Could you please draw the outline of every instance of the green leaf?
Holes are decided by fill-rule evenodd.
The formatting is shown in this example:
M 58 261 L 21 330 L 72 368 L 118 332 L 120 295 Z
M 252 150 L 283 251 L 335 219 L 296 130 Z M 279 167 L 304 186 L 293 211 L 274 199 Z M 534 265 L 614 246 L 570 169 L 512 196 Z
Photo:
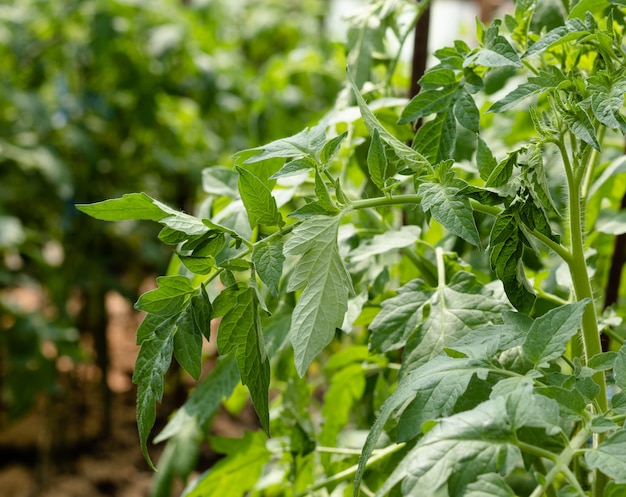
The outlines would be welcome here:
M 419 240 L 420 230 L 417 226 L 401 226 L 399 230 L 390 230 L 382 234 L 376 235 L 371 238 L 364 241 L 348 254 L 350 262 L 357 262 L 365 260 L 377 255 L 388 253 L 395 249 L 412 246 Z
M 455 359 L 450 358 L 442 359 L 436 358 L 420 368 L 421 373 L 417 375 L 410 373 L 411 377 L 408 379 L 414 390 L 413 397 L 403 410 L 399 418 L 397 438 L 399 442 L 411 440 L 422 434 L 423 426 L 425 422 L 450 415 L 453 411 L 458 400 L 465 393 L 472 379 L 476 374 L 484 378 L 487 374 L 488 366 L 478 361 L 463 358 Z M 400 384 L 404 384 L 404 377 L 400 380 Z
M 525 83 L 518 86 L 508 94 L 500 100 L 491 105 L 487 111 L 488 112 L 502 112 L 510 109 L 516 106 L 520 102 L 529 97 L 541 91 L 541 87 L 539 85 L 531 83 Z
M 414 150 L 384 128 L 367 105 L 360 92 L 349 70 L 347 75 L 355 96 L 366 127 L 370 136 L 373 136 L 375 129 L 378 130 L 381 140 L 388 144 L 395 152 L 398 157 L 404 161 L 410 169 L 418 170 L 429 162 L 423 156 Z
M 178 212 L 159 202 L 153 199 L 145 193 L 134 193 L 124 195 L 123 197 L 90 204 L 80 204 L 76 205 L 77 209 L 97 219 L 108 221 L 137 220 L 146 220 L 159 221 L 164 218 L 169 216 L 178 214 Z
M 430 90 L 422 91 L 412 99 L 403 111 L 398 122 L 400 124 L 405 124 L 433 114 L 438 114 L 444 111 L 448 111 L 453 105 L 458 87 L 457 85 L 451 85 L 437 90 Z
M 475 133 L 479 133 L 480 129 L 480 114 L 473 98 L 469 92 L 464 89 L 458 93 L 454 106 L 454 114 L 460 125 Z
M 278 210 L 276 202 L 269 189 L 256 175 L 249 170 L 238 167 L 236 169 L 239 174 L 239 182 L 238 184 L 241 197 L 249 217 L 250 225 L 253 229 L 258 224 L 262 224 L 272 226 L 283 226 L 284 222 Z
M 609 351 L 608 352 L 600 353 L 593 356 L 588 360 L 587 365 L 590 368 L 596 371 L 605 371 L 613 369 L 618 355 L 618 352 Z
M 178 363 L 197 381 L 200 377 L 202 361 L 202 337 L 203 335 L 196 325 L 191 306 L 188 306 L 180 316 L 176 322 L 176 329 L 173 343 L 174 351 L 174 355 Z
M 272 158 L 301 158 L 309 156 L 314 157 L 322 150 L 326 142 L 325 126 L 319 125 L 311 128 L 307 128 L 297 134 L 287 138 L 277 140 L 265 145 L 237 153 L 235 157 L 254 151 L 259 151 L 259 153 L 248 158 L 243 162 L 246 164 L 252 164 Z
M 317 202 L 320 207 L 324 209 L 325 212 L 330 213 L 338 213 L 339 210 L 330 195 L 326 185 L 320 173 L 316 169 L 315 174 L 315 193 L 317 198 Z
M 518 150 L 507 154 L 506 158 L 502 160 L 493 168 L 486 181 L 485 187 L 497 188 L 506 185 L 512 176 L 513 168 L 517 163 Z
M 218 166 L 208 167 L 202 170 L 202 185 L 203 189 L 206 193 L 221 196 L 226 196 L 235 199 L 239 199 L 239 193 L 237 184 L 238 180 L 238 176 L 236 172 L 229 168 Z
M 254 289 L 249 287 L 238 289 L 232 287 L 223 291 L 216 299 L 214 303 L 215 315 L 220 315 L 223 309 L 227 309 L 220 323 L 217 341 L 218 349 L 221 354 L 227 354 L 234 350 L 236 355 L 242 383 L 248 387 L 255 408 L 264 430 L 269 434 L 269 417 L 268 396 L 270 373 L 269 361 L 265 347 L 258 309 L 257 295 Z
M 626 77 L 622 74 L 617 80 L 613 81 L 604 73 L 598 73 L 588 79 L 588 88 L 591 98 L 591 107 L 594 115 L 598 120 L 609 128 L 616 129 L 626 132 L 626 121 L 621 111 L 624 107 L 624 96 L 626 93 Z
M 439 113 L 435 118 L 424 123 L 418 130 L 413 141 L 413 147 L 432 163 L 437 163 L 449 159 L 453 151 L 456 139 L 456 124 L 452 110 L 447 108 L 447 111 Z
M 290 335 L 295 354 L 295 360 L 298 374 L 302 377 L 313 360 L 330 342 L 334 336 L 336 328 L 341 326 L 347 307 L 348 294 L 353 292 L 350 275 L 345 268 L 338 249 L 337 234 L 340 218 L 331 218 L 324 216 L 316 216 L 308 219 L 294 229 L 291 237 L 285 245 L 285 255 L 302 255 L 295 267 L 286 291 L 303 289 L 293 313 Z
M 254 245 L 252 253 L 252 261 L 255 267 L 257 273 L 263 282 L 274 296 L 278 296 L 278 288 L 283 269 L 283 265 L 285 258 L 283 254 L 283 240 L 273 237 L 261 240 Z
M 457 83 L 455 72 L 453 70 L 437 66 L 430 69 L 422 76 L 418 82 L 420 88 L 430 89 L 445 86 L 453 85 Z
M 464 493 L 464 497 L 516 497 L 515 493 L 500 474 L 493 473 L 487 473 L 489 474 L 480 475 L 476 481 L 468 484 Z
M 348 135 L 348 131 L 344 131 L 344 132 L 337 136 L 327 141 L 324 146 L 320 153 L 320 160 L 323 165 L 327 165 L 333 158 L 339 150 L 343 141 Z
M 536 297 L 525 276 L 522 263 L 523 248 L 525 239 L 521 233 L 514 213 L 506 210 L 497 217 L 491 230 L 489 251 L 491 269 L 495 271 L 498 278 L 503 282 L 506 293 L 510 301 L 520 312 L 528 314 L 533 307 Z
M 443 352 L 445 348 L 451 346 L 472 330 L 478 327 L 501 322 L 501 313 L 510 306 L 495 294 L 493 286 L 484 286 L 477 281 L 473 274 L 462 271 L 455 274 L 447 286 L 440 286 L 434 290 L 428 301 L 428 313 L 426 319 L 418 325 L 416 332 L 409 338 L 405 351 L 402 368 L 403 372 L 425 363 Z
M 492 473 L 506 474 L 522 464 L 522 456 L 516 444 L 516 431 L 525 426 L 543 428 L 549 434 L 557 433 L 559 428 L 553 424 L 558 418 L 558 409 L 553 401 L 533 394 L 531 388 L 524 388 L 485 402 L 470 410 L 440 420 L 408 453 L 378 491 L 377 495 L 384 495 L 400 482 L 402 495 L 430 495 L 442 487 L 447 487 L 448 495 L 464 495 L 466 486 L 477 481 L 480 476 Z
M 569 41 L 578 39 L 588 33 L 587 28 L 583 22 L 578 19 L 570 19 L 563 25 L 553 29 L 543 36 L 530 47 L 522 57 L 522 59 L 538 54 L 552 47 Z
M 316 168 L 316 163 L 312 158 L 307 157 L 300 159 L 296 159 L 286 163 L 281 169 L 272 175 L 269 179 L 277 179 L 283 177 L 287 177 L 296 175 L 300 174 L 304 171 Z
M 535 320 L 522 347 L 523 354 L 537 366 L 547 363 L 561 356 L 565 351 L 568 342 L 578 331 L 581 325 L 584 310 L 589 301 L 586 299 L 575 303 L 564 305 L 549 311 Z
M 589 12 L 593 14 L 601 14 L 609 7 L 611 3 L 616 3 L 608 0 L 582 0 L 573 7 L 569 13 L 568 19 L 585 19 L 587 13 Z
M 487 180 L 497 165 L 497 162 L 491 150 L 481 137 L 477 135 L 476 161 L 478 170 L 482 179 Z
M 591 120 L 587 113 L 582 107 L 578 106 L 577 108 L 562 113 L 563 120 L 574 135 L 600 152 L 600 145 L 596 137 L 596 132 Z
M 403 459 L 378 491 L 376 495 L 384 495 L 400 482 L 403 495 L 432 494 L 442 486 L 447 486 L 449 495 L 456 495 L 464 486 L 477 480 L 480 475 L 499 472 L 506 473 L 521 464 L 521 453 L 514 443 L 514 429 L 506 412 L 506 399 L 502 396 L 479 405 L 474 409 L 441 420 Z M 463 470 L 457 471 L 461 461 Z
M 446 356 L 439 356 L 421 367 L 411 371 L 400 379 L 398 386 L 382 405 L 379 415 L 368 434 L 359 462 L 358 469 L 355 478 L 355 495 L 364 472 L 366 464 L 389 418 L 397 411 L 401 412 L 415 399 L 423 392 L 422 402 L 415 402 L 410 417 L 416 421 L 436 418 L 445 412 L 451 412 L 454 405 L 474 374 L 483 374 L 485 366 L 479 362 L 466 359 L 456 359 Z M 415 408 L 423 408 L 423 413 L 416 412 Z M 421 428 L 421 425 L 414 424 L 414 428 Z M 423 401 L 430 400 L 428 404 Z
M 384 190 L 387 177 L 387 169 L 388 163 L 384 147 L 377 129 L 374 129 L 367 157 L 367 164 L 371 180 L 380 190 Z
M 620 348 L 615 359 L 614 368 L 615 381 L 617 386 L 623 391 L 626 392 L 626 344 Z
M 190 271 L 195 274 L 202 275 L 206 275 L 211 273 L 216 266 L 215 258 L 211 256 L 206 257 L 204 256 L 189 256 L 179 255 L 178 257 L 184 266 Z
M 419 186 L 417 194 L 422 196 L 421 204 L 423 209 L 428 212 L 451 233 L 462 238 L 468 242 L 478 247 L 481 246 L 480 236 L 477 229 L 473 215 L 473 210 L 468 199 L 457 195 L 460 189 L 454 182 L 447 182 L 443 184 L 437 183 L 423 183 Z
M 168 316 L 180 312 L 187 297 L 196 291 L 188 278 L 181 276 L 163 276 L 156 279 L 158 288 L 147 292 L 140 296 L 135 305 L 135 309 L 162 316 Z
M 366 383 L 365 370 L 360 362 L 350 364 L 339 371 L 334 373 L 324 397 L 324 402 L 322 409 L 323 422 L 318 441 L 320 445 L 330 447 L 337 446 L 337 437 L 343 428 L 347 425 L 354 407 L 364 394 Z M 330 459 L 327 455 L 325 459 Z
M 485 32 L 482 47 L 467 56 L 462 67 L 467 67 L 473 65 L 478 65 L 486 67 L 504 67 L 509 66 L 518 67 L 522 67 L 521 61 L 516 51 L 510 44 L 506 38 L 498 34 L 500 23 L 499 21 L 494 21 Z
M 600 444 L 597 448 L 589 450 L 585 452 L 585 460 L 591 469 L 598 469 L 610 478 L 617 484 L 626 484 L 626 430 L 621 429 Z
M 261 432 L 245 432 L 243 438 L 210 437 L 209 442 L 212 448 L 217 452 L 226 454 L 226 456 L 213 465 L 191 488 L 184 491 L 181 497 L 222 497 L 227 495 L 231 497 L 244 497 L 256 485 L 260 478 L 265 464 L 269 462 L 271 454 L 266 447 L 265 435 Z
M 370 348 L 376 352 L 386 352 L 404 347 L 408 339 L 421 323 L 423 319 L 423 308 L 435 291 L 420 279 L 416 279 L 409 282 L 398 290 L 397 295 L 382 302 L 382 308 L 370 325 Z
M 147 440 L 156 419 L 156 402 L 161 402 L 163 394 L 164 376 L 169 368 L 173 351 L 173 337 L 169 335 L 162 339 L 155 336 L 143 342 L 135 364 L 133 376 L 133 383 L 137 384 L 137 421 L 141 447 L 143 455 L 151 468 L 155 469 L 147 450 Z

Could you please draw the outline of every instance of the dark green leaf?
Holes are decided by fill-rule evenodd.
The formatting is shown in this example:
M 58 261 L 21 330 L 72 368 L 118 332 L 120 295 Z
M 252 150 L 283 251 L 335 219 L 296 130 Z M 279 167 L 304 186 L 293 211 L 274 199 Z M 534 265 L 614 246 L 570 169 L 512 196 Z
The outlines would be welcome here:
M 503 98 L 490 106 L 487 112 L 502 112 L 510 109 L 516 106 L 520 102 L 538 92 L 541 90 L 541 86 L 531 83 L 525 83 L 518 86 Z
M 192 273 L 200 275 L 206 275 L 212 272 L 216 265 L 214 257 L 210 256 L 209 257 L 199 256 L 201 257 L 179 255 L 180 260 L 186 268 L 190 270 Z
M 394 297 L 383 301 L 381 310 L 370 325 L 370 346 L 373 351 L 386 352 L 404 347 L 408 339 L 421 323 L 423 318 L 423 307 L 429 300 L 435 291 L 427 285 L 420 278 L 411 281 L 398 290 L 398 294 Z
M 536 298 L 533 291 L 524 274 L 522 262 L 524 239 L 519 229 L 514 213 L 505 211 L 497 217 L 490 235 L 490 263 L 498 278 L 503 282 L 505 290 L 510 301 L 520 312 L 528 314 L 531 309 Z
M 475 133 L 479 133 L 480 129 L 480 115 L 474 99 L 466 90 L 463 90 L 458 93 L 454 106 L 454 114 L 460 125 Z
M 571 304 L 564 305 L 549 311 L 535 320 L 522 347 L 524 355 L 537 366 L 544 364 L 561 356 L 564 352 L 570 338 L 576 334 L 581 326 L 582 316 L 588 300 L 584 300 Z
M 243 168 L 237 167 L 237 171 L 239 174 L 239 190 L 250 221 L 250 226 L 254 228 L 257 224 L 261 224 L 273 226 L 283 226 L 284 222 L 278 210 L 276 202 L 269 189 L 260 179 L 251 172 Z
M 137 421 L 141 447 L 144 457 L 150 466 L 155 469 L 152 463 L 147 450 L 147 440 L 156 419 L 156 402 L 161 402 L 163 394 L 163 378 L 170 366 L 173 349 L 173 337 L 170 335 L 163 339 L 153 337 L 143 342 L 135 364 L 133 376 L 133 381 L 137 386 Z
M 522 67 L 521 61 L 516 51 L 510 44 L 506 38 L 498 34 L 500 22 L 493 22 L 484 33 L 483 46 L 469 55 L 464 62 L 464 67 L 472 65 L 478 65 L 486 67 L 504 67 L 509 66 L 518 67 Z
M 187 296 L 188 296 L 196 291 L 188 278 L 181 276 L 165 276 L 157 278 L 157 282 L 158 288 L 147 292 L 142 295 L 135 304 L 135 308 L 142 311 L 163 316 L 167 316 L 182 311 L 182 305 Z
M 480 247 L 481 243 L 479 234 L 473 216 L 473 210 L 468 199 L 457 195 L 460 189 L 456 186 L 448 186 L 444 184 L 434 183 L 422 183 L 418 189 L 418 194 L 422 196 L 422 200 L 421 204 L 424 211 L 429 211 L 432 216 L 448 230 L 453 234 L 460 237 L 474 245 Z
M 487 473 L 489 474 L 480 475 L 476 481 L 468 484 L 464 493 L 464 497 L 516 497 L 515 493 L 501 475 L 494 473 Z
M 453 104 L 458 86 L 453 85 L 437 90 L 430 90 L 422 91 L 412 99 L 403 111 L 398 124 L 404 124 L 433 114 L 437 114 L 445 111 L 449 111 Z
M 614 368 L 615 381 L 617 386 L 624 392 L 626 392 L 626 345 L 623 345 L 620 349 L 615 359 Z
M 430 89 L 454 85 L 457 83 L 455 72 L 453 70 L 437 66 L 428 70 L 420 79 L 418 83 L 421 88 Z
M 626 132 L 626 121 L 621 111 L 624 107 L 624 96 L 626 93 L 626 77 L 622 76 L 616 80 L 612 81 L 605 73 L 599 73 L 594 76 L 590 77 L 588 81 L 588 87 L 591 97 L 591 106 L 594 116 L 602 123 L 608 127 L 614 129 L 618 129 L 622 132 Z
M 300 174 L 304 171 L 316 168 L 316 164 L 314 160 L 308 157 L 300 159 L 296 159 L 286 163 L 282 168 L 271 176 L 270 179 L 274 180 L 283 177 L 287 177 L 296 175 Z
M 448 286 L 440 286 L 433 293 L 428 302 L 429 306 L 427 318 L 418 326 L 415 334 L 408 341 L 403 358 L 402 372 L 404 372 L 425 363 L 443 352 L 445 348 L 450 347 L 473 329 L 501 322 L 501 313 L 510 306 L 499 298 L 492 286 L 484 286 L 477 281 L 473 274 L 461 271 L 454 275 Z
M 320 207 L 324 209 L 325 212 L 330 213 L 338 213 L 339 211 L 336 205 L 332 199 L 330 195 L 326 185 L 320 173 L 316 169 L 315 174 L 315 193 L 317 198 L 317 202 Z
M 600 145 L 596 137 L 595 129 L 590 118 L 584 109 L 580 106 L 573 110 L 563 112 L 562 116 L 564 121 L 572 133 L 581 140 L 599 151 L 600 149 Z
M 526 58 L 538 54 L 558 44 L 577 39 L 589 33 L 584 23 L 578 19 L 569 19 L 564 26 L 560 26 L 550 31 L 533 44 L 521 58 Z
M 195 380 L 199 379 L 201 371 L 202 355 L 202 333 L 197 327 L 194 319 L 192 307 L 188 306 L 180 316 L 176 322 L 176 329 L 173 343 L 174 351 L 174 355 L 177 361 Z
M 486 187 L 500 187 L 505 185 L 510 179 L 513 172 L 513 168 L 517 163 L 517 159 L 518 151 L 507 153 L 507 157 L 500 161 L 490 174 L 486 181 Z
M 477 137 L 476 162 L 481 178 L 486 181 L 497 166 L 497 162 L 492 152 L 488 146 L 480 136 Z
M 477 480 L 480 475 L 499 472 L 506 473 L 521 464 L 521 453 L 514 443 L 514 431 L 516 427 L 507 410 L 507 398 L 499 397 L 483 403 L 473 409 L 443 419 L 421 439 L 418 443 L 403 459 L 378 491 L 378 495 L 385 495 L 400 481 L 403 495 L 432 494 L 443 485 L 447 485 L 449 495 L 457 495 L 460 489 Z M 462 461 L 464 471 L 457 471 Z
M 387 168 L 388 164 L 383 143 L 380 139 L 379 133 L 377 129 L 374 129 L 374 134 L 372 135 L 371 142 L 368 152 L 367 159 L 368 168 L 371 180 L 382 191 L 385 187 L 385 181 L 387 178 Z
M 224 304 L 218 301 L 227 300 L 226 308 L 228 309 L 220 322 L 217 343 L 220 354 L 227 354 L 234 350 L 236 355 L 242 383 L 248 387 L 255 408 L 264 430 L 269 433 L 269 418 L 268 395 L 270 370 L 269 361 L 266 352 L 258 309 L 257 295 L 253 288 L 245 288 L 239 290 L 231 289 L 225 290 L 219 295 L 214 303 L 215 308 L 224 308 Z
M 283 265 L 285 258 L 283 254 L 283 243 L 281 239 L 267 238 L 256 243 L 253 248 L 252 255 L 252 261 L 255 267 L 256 272 L 274 296 L 278 296 L 278 287 L 283 269 Z
M 437 163 L 449 159 L 452 153 L 455 144 L 456 136 L 456 122 L 451 108 L 445 111 L 439 114 L 433 119 L 426 122 L 419 128 L 413 141 L 413 147 L 428 160 L 432 163 Z

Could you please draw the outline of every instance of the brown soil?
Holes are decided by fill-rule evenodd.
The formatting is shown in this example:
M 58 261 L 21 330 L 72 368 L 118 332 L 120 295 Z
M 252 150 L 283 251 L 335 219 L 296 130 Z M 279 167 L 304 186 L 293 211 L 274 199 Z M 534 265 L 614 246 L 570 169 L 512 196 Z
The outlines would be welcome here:
M 100 391 L 100 372 L 92 363 L 76 364 L 62 360 L 58 361 L 60 392 L 57 398 L 41 397 L 29 414 L 7 426 L 0 426 L 0 497 L 149 497 L 154 474 L 145 462 L 140 450 L 135 418 L 135 388 L 131 381 L 133 368 L 138 349 L 135 343 L 135 330 L 142 317 L 132 310 L 132 306 L 119 295 L 112 293 L 106 298 L 109 317 L 108 338 L 111 361 L 108 384 L 113 393 L 111 434 L 105 437 L 100 436 L 102 405 Z M 178 371 L 169 379 L 163 405 L 158 406 L 155 434 L 162 428 L 168 417 L 185 399 L 190 379 Z M 243 419 L 234 419 L 222 412 L 215 421 L 212 432 L 227 436 L 241 436 L 244 428 L 255 429 L 255 416 L 245 415 Z M 199 470 L 205 469 L 217 458 L 207 445 L 201 448 Z M 157 462 L 164 444 L 149 447 L 152 458 Z M 176 482 L 171 496 L 180 496 L 184 483 Z M 22 295 L 20 299 L 27 303 L 29 296 Z

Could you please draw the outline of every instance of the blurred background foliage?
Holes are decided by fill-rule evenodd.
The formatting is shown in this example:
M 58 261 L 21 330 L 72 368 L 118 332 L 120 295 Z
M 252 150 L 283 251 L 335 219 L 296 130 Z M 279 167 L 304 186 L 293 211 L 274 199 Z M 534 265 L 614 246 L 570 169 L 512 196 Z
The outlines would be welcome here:
M 2 424 L 23 414 L 39 391 L 60 394 L 55 379 L 58 361 L 96 361 L 105 379 L 108 365 L 105 296 L 112 289 L 134 301 L 142 281 L 150 275 L 164 273 L 170 254 L 156 238 L 157 228 L 147 223 L 94 223 L 76 212 L 74 205 L 116 197 L 131 191 L 143 191 L 181 209 L 193 211 L 203 167 L 229 164 L 232 153 L 286 136 L 317 120 L 332 104 L 343 83 L 346 58 L 343 47 L 330 41 L 326 19 L 331 0 L 153 0 L 18 0 L 0 6 L 0 60 L 3 71 L 0 80 L 0 364 Z M 16 303 L 14 288 L 34 288 L 40 298 L 36 306 L 27 309 Z M 106 381 L 101 381 L 103 406 L 102 435 L 110 429 L 109 392 Z M 79 337 L 89 335 L 93 348 L 81 347 Z

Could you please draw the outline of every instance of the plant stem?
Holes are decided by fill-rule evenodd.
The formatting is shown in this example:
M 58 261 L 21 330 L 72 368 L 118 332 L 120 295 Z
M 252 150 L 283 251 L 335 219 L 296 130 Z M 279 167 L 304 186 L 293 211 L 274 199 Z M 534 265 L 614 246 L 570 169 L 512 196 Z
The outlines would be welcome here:
M 570 245 L 571 257 L 565 261 L 568 265 L 572 280 L 575 295 L 577 302 L 586 299 L 590 300 L 585 309 L 582 321 L 582 357 L 584 364 L 590 357 L 602 352 L 596 312 L 593 300 L 593 293 L 587 270 L 586 260 L 584 252 L 584 228 L 582 224 L 582 219 L 584 212 L 583 198 L 581 196 L 581 181 L 584 175 L 576 174 L 573 168 L 564 145 L 564 140 L 560 140 L 558 144 L 564 165 L 567 180 L 568 194 Z M 595 399 L 601 411 L 605 412 L 608 408 L 605 377 L 603 372 L 596 372 L 593 377 L 594 381 L 599 385 L 600 390 Z M 578 169 L 587 165 L 578 164 Z
M 394 205 L 411 204 L 419 204 L 423 198 L 419 195 L 413 194 L 407 194 L 405 195 L 397 195 L 390 197 L 377 197 L 368 199 L 356 200 L 352 201 L 348 207 L 347 210 L 358 209 L 363 209 Z
M 329 485 L 349 478 L 355 475 L 358 469 L 358 463 L 344 470 L 314 484 L 308 487 L 306 490 L 296 494 L 296 497 L 304 497 L 310 495 L 314 491 L 325 487 Z M 404 447 L 405 444 L 395 444 L 375 452 L 366 464 L 366 468 L 371 466 L 381 460 Z
M 551 486 L 558 475 L 566 470 L 568 467 L 577 450 L 581 447 L 586 444 L 590 434 L 590 429 L 586 428 L 581 430 L 571 441 L 568 447 L 565 448 L 558 458 L 551 470 L 546 474 L 544 483 L 536 487 L 530 497 L 539 497 Z

